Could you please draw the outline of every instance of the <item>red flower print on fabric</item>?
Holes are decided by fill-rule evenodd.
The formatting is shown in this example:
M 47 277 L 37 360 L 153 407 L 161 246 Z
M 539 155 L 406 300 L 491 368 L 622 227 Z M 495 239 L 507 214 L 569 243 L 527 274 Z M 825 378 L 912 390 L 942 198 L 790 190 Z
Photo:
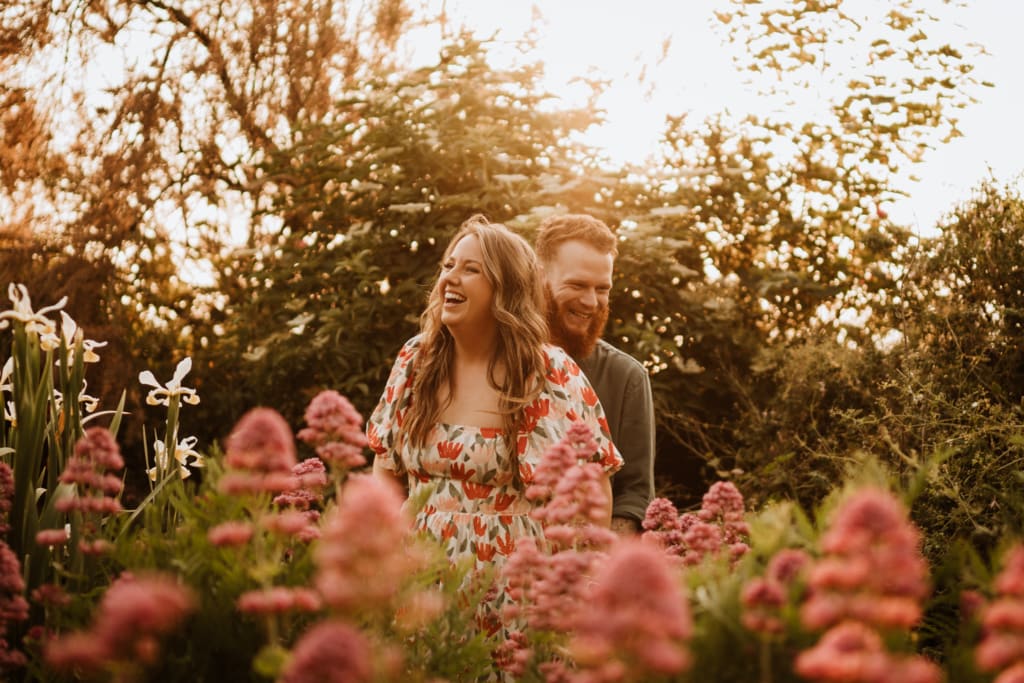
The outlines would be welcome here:
M 461 454 L 464 444 L 452 441 L 443 441 L 438 443 L 437 447 L 440 457 L 451 460 L 455 460 Z

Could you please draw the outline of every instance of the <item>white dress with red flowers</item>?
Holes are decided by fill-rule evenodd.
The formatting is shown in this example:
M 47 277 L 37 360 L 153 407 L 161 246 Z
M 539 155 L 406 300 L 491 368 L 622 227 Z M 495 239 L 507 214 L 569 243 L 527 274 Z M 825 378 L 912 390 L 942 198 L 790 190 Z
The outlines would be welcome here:
M 595 457 L 610 475 L 622 466 L 622 457 L 612 442 L 603 410 L 593 389 L 579 367 L 560 347 L 544 345 L 547 369 L 544 386 L 539 396 L 526 409 L 526 423 L 520 431 L 517 444 L 522 487 L 514 485 L 508 450 L 500 429 L 457 425 L 436 424 L 423 448 L 412 448 L 400 432 L 411 398 L 411 387 L 420 341 L 419 335 L 404 344 L 393 367 L 384 393 L 367 424 L 368 441 L 384 468 L 408 476 L 410 498 L 415 498 L 419 487 L 435 483 L 436 487 L 417 516 L 416 526 L 441 540 L 450 560 L 470 555 L 480 563 L 501 564 L 514 551 L 517 539 L 526 536 L 542 537 L 540 524 L 528 516 L 534 505 L 523 495 L 547 447 L 561 440 L 573 422 L 581 420 L 592 429 L 599 448 Z

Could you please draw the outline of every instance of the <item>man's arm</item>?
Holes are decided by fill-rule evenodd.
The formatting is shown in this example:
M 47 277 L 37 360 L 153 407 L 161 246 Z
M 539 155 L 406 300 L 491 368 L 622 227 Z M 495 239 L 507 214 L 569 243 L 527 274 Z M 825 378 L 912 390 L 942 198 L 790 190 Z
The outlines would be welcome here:
M 614 496 L 612 528 L 616 531 L 639 531 L 648 506 L 654 495 L 654 458 L 655 434 L 653 397 L 649 377 L 643 366 L 633 365 L 626 379 L 616 444 L 624 459 L 624 466 L 613 476 L 613 492 Z

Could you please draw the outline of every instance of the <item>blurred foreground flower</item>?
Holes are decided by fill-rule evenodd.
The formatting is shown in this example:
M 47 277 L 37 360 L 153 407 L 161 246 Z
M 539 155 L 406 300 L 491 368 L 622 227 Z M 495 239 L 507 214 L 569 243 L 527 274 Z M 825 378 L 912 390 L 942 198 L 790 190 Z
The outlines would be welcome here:
M 656 548 L 640 540 L 626 539 L 616 545 L 598 571 L 585 597 L 586 609 L 577 609 L 573 635 L 569 648 L 583 675 L 576 677 L 581 681 L 644 681 L 678 674 L 689 666 L 690 660 L 686 644 L 694 631 L 687 603 L 679 587 L 677 575 L 665 555 Z
M 795 661 L 796 672 L 812 681 L 855 683 L 939 683 L 941 670 L 922 656 L 890 654 L 879 631 L 889 634 L 907 631 L 921 619 L 923 602 L 929 591 L 926 561 L 920 553 L 920 537 L 901 502 L 887 490 L 866 488 L 855 492 L 837 508 L 828 531 L 822 536 L 821 546 L 824 556 L 811 567 L 808 577 L 809 596 L 801 608 L 801 621 L 809 629 L 829 628 L 816 646 L 800 654 Z
M 295 445 L 290 428 L 282 416 L 271 408 L 253 408 L 240 419 L 226 441 L 226 452 L 224 461 L 227 469 L 219 484 L 221 491 L 230 494 L 258 494 L 263 492 L 277 494 L 299 488 L 299 481 L 292 470 L 296 463 Z
M 835 626 L 826 633 L 815 647 L 799 654 L 795 661 L 795 672 L 808 680 L 823 683 L 939 683 L 942 678 L 940 669 L 934 664 L 918 656 L 898 656 L 887 652 L 881 638 L 877 632 L 862 623 L 848 621 Z
M 45 659 L 50 666 L 58 671 L 91 674 L 118 669 L 138 663 L 145 665 L 154 663 L 159 655 L 159 638 L 177 629 L 195 607 L 195 599 L 191 591 L 171 577 L 157 574 L 135 577 L 125 572 L 112 584 L 103 597 L 89 629 L 58 638 L 48 643 L 45 649 Z
M 325 621 L 308 630 L 296 644 L 290 660 L 281 677 L 281 683 L 369 683 L 373 678 L 372 659 L 369 641 L 354 627 L 340 621 Z
M 409 533 L 412 525 L 402 506 L 403 499 L 395 484 L 370 475 L 355 475 L 349 479 L 337 507 L 326 516 L 319 545 L 316 550 L 315 559 L 318 569 L 315 582 L 327 605 L 340 612 L 347 613 L 353 610 L 378 608 L 386 605 L 402 586 L 403 580 L 415 566 L 415 558 L 410 554 Z
M 832 524 L 820 543 L 825 556 L 812 567 L 808 580 L 811 593 L 801 610 L 801 618 L 808 628 L 819 629 L 850 619 L 882 628 L 906 629 L 916 625 L 922 614 L 921 603 L 929 592 L 927 563 L 920 551 L 920 534 L 910 521 L 903 505 L 890 492 L 869 488 L 855 493 L 837 509 Z
M 24 597 L 25 585 L 18 559 L 5 542 L 0 539 L 0 674 L 6 669 L 19 667 L 25 665 L 25 657 L 21 652 L 14 650 L 6 638 L 10 627 L 15 623 L 29 619 L 29 606 Z
M 983 637 L 975 651 L 975 661 L 981 670 L 987 672 L 1001 672 L 995 683 L 1006 683 L 1024 681 L 1024 545 L 1016 544 L 1005 554 L 1003 568 L 994 581 L 994 586 L 997 596 L 993 602 L 982 610 Z
M 798 549 L 783 549 L 774 555 L 769 562 L 764 577 L 755 577 L 744 586 L 740 597 L 743 605 L 742 623 L 750 630 L 766 634 L 781 633 L 784 629 L 782 615 L 783 607 L 796 597 L 794 593 L 796 588 L 802 588 L 801 579 L 812 559 L 807 553 Z

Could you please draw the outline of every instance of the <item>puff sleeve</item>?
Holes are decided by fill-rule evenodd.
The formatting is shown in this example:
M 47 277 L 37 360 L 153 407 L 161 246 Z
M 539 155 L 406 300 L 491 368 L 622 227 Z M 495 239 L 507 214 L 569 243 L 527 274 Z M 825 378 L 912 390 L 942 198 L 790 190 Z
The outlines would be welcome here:
M 623 458 L 612 440 L 608 422 L 597 395 L 585 375 L 575 361 L 559 347 L 546 345 L 544 349 L 547 358 L 546 381 L 548 392 L 553 400 L 548 415 L 551 419 L 547 425 L 550 430 L 556 432 L 559 438 L 563 437 L 573 422 L 581 422 L 590 428 L 597 446 L 593 461 L 600 463 L 607 474 L 612 475 L 623 466 Z
M 406 469 L 401 456 L 401 441 L 404 418 L 412 399 L 411 387 L 414 375 L 414 365 L 421 338 L 417 335 L 405 343 L 399 353 L 394 363 L 384 391 L 376 407 L 367 422 L 366 433 L 369 444 L 381 466 L 398 474 L 404 473 Z

